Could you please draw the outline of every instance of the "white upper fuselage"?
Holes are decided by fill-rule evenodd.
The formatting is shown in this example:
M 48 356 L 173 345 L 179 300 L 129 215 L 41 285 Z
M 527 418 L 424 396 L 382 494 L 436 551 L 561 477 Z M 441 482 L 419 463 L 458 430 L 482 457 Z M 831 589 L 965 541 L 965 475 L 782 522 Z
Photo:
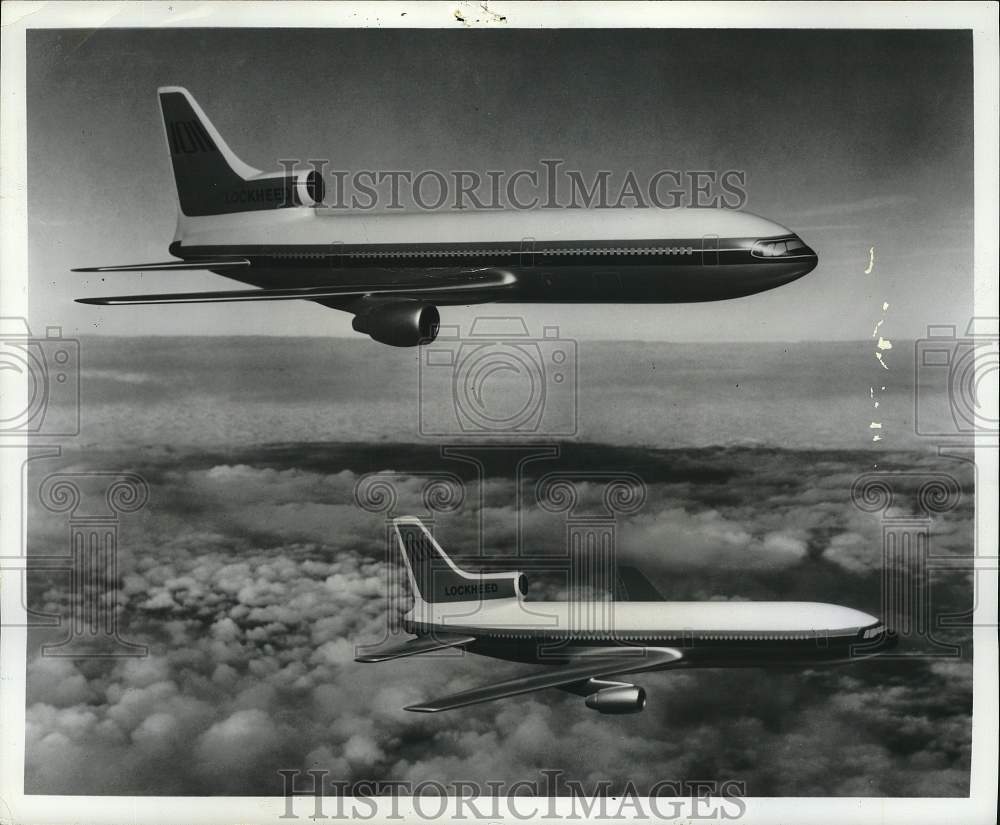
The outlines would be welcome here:
M 185 247 L 204 247 L 252 245 L 306 246 L 337 243 L 352 244 L 390 244 L 519 241 L 527 239 L 539 241 L 677 239 L 700 239 L 707 235 L 722 238 L 766 238 L 790 235 L 790 230 L 774 222 L 746 212 L 722 209 L 550 209 L 483 211 L 369 212 L 321 207 L 302 207 L 189 218 L 180 214 L 176 239 Z
M 878 624 L 878 619 L 861 611 L 833 604 L 805 602 L 702 601 L 698 602 L 535 602 L 518 599 L 504 599 L 430 604 L 419 600 L 406 618 L 422 628 L 494 637 L 509 634 L 521 637 L 558 635 L 562 633 L 594 635 L 611 634 L 620 639 L 633 635 L 648 638 L 652 636 L 675 637 L 703 634 L 731 636 L 737 639 L 773 634 L 773 638 L 789 638 L 797 634 L 807 637 L 822 635 L 855 635 L 859 630 Z

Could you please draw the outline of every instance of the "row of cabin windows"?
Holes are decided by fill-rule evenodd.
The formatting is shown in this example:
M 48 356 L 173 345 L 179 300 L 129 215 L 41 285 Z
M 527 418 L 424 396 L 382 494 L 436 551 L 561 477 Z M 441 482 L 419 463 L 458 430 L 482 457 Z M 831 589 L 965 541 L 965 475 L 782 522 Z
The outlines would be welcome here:
M 327 257 L 368 258 L 405 258 L 470 257 L 496 255 L 583 255 L 591 254 L 608 255 L 644 255 L 653 254 L 690 256 L 696 253 L 695 247 L 660 247 L 628 248 L 597 247 L 591 248 L 556 249 L 491 250 L 487 249 L 454 250 L 406 251 L 322 252 L 275 252 L 271 257 L 282 259 L 319 259 Z
M 708 635 L 660 636 L 652 634 L 626 634 L 614 633 L 610 638 L 614 640 L 629 640 L 633 641 L 653 639 L 663 641 L 765 641 L 811 640 L 818 638 L 823 638 L 822 634 L 730 634 Z M 590 640 L 609 639 L 608 632 L 596 633 L 585 633 L 581 632 L 562 637 L 553 637 L 545 641 L 575 640 L 579 639 Z M 539 639 L 537 635 L 533 634 L 507 633 L 496 633 L 492 634 L 481 634 L 491 638 L 532 639 Z

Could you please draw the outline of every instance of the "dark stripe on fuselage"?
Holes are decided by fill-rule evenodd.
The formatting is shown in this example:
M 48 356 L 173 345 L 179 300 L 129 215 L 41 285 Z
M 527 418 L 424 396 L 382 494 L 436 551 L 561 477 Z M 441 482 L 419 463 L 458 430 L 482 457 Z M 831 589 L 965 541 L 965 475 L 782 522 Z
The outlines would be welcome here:
M 572 302 L 676 302 L 716 300 L 752 294 L 795 280 L 815 268 L 817 256 L 806 247 L 795 254 L 763 259 L 750 253 L 758 238 L 731 238 L 705 244 L 699 239 L 595 240 L 402 244 L 338 244 L 302 246 L 237 245 L 190 247 L 174 242 L 170 251 L 181 259 L 230 255 L 248 258 L 252 265 L 238 274 L 237 280 L 264 288 L 325 286 L 331 283 L 360 282 L 383 286 L 420 275 L 432 278 L 436 271 L 451 274 L 469 269 L 497 268 L 517 275 L 517 287 L 504 289 L 501 294 L 477 293 L 477 301 Z M 435 303 L 475 303 L 467 292 L 453 298 L 441 295 Z M 218 273 L 233 278 L 231 272 Z
M 279 245 L 238 245 L 186 246 L 177 241 L 170 246 L 171 253 L 183 258 L 191 258 L 233 255 L 250 258 L 256 265 L 283 267 L 341 267 L 355 269 L 418 266 L 422 268 L 466 266 L 571 267 L 582 265 L 611 265 L 635 267 L 653 264 L 660 266 L 688 266 L 693 263 L 707 266 L 794 263 L 800 266 L 816 259 L 816 254 L 807 248 L 796 253 L 766 259 L 750 254 L 757 238 L 719 239 L 718 245 L 703 247 L 703 239 L 599 240 L 432 243 L 369 244 Z M 790 239 L 794 236 L 783 236 L 772 240 Z
M 681 666 L 759 666 L 765 664 L 803 664 L 841 661 L 868 657 L 895 647 L 896 636 L 888 633 L 870 640 L 863 637 L 865 629 L 848 628 L 826 631 L 693 631 L 683 633 L 646 631 L 599 633 L 536 630 L 522 631 L 498 629 L 494 631 L 449 627 L 447 632 L 475 636 L 477 641 L 465 647 L 469 652 L 512 661 L 557 664 L 597 648 L 604 650 L 619 646 L 624 650 L 648 647 L 671 647 L 680 650 L 684 656 Z M 434 633 L 429 626 L 404 620 L 404 629 L 412 633 Z

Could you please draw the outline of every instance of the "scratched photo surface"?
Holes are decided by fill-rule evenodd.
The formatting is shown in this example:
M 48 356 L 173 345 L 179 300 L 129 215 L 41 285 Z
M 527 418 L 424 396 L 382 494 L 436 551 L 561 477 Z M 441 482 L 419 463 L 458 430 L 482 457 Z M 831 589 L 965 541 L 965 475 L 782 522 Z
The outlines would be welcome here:
M 889 511 L 866 511 L 852 501 L 852 484 L 872 470 L 953 478 L 958 494 L 953 507 L 923 515 L 935 556 L 959 558 L 973 552 L 974 470 L 921 433 L 954 430 L 947 373 L 914 369 L 928 325 L 966 326 L 972 313 L 972 39 L 961 32 L 702 32 L 538 31 L 510 32 L 32 31 L 28 38 L 29 238 L 32 329 L 55 325 L 80 342 L 80 431 L 57 455 L 29 461 L 29 490 L 53 473 L 133 473 L 149 485 L 147 505 L 119 519 L 115 581 L 90 583 L 116 604 L 120 637 L 147 655 L 81 659 L 42 652 L 65 637 L 66 627 L 29 630 L 25 790 L 46 794 L 273 795 L 283 792 L 279 770 L 322 768 L 338 780 L 536 781 L 543 769 L 620 794 L 629 782 L 641 793 L 659 781 L 742 780 L 749 796 L 967 796 L 972 716 L 972 635 L 961 622 L 901 639 L 898 656 L 809 670 L 710 669 L 640 674 L 650 700 L 642 715 L 599 716 L 568 692 L 550 690 L 435 715 L 407 713 L 403 706 L 517 675 L 525 666 L 455 652 L 365 666 L 354 662 L 357 647 L 382 642 L 390 614 L 409 607 L 396 555 L 386 552 L 386 515 L 357 505 L 356 486 L 368 473 L 393 473 L 399 514 L 424 511 L 426 480 L 446 472 L 461 480 L 462 499 L 433 522 L 442 547 L 471 566 L 565 557 L 567 516 L 538 506 L 535 483 L 547 471 L 631 473 L 643 481 L 645 502 L 614 524 L 618 561 L 640 567 L 668 600 L 817 600 L 882 614 L 884 519 L 922 513 L 918 489 L 903 485 Z M 95 308 L 72 303 L 80 295 L 112 293 L 225 288 L 209 273 L 85 276 L 71 266 L 165 258 L 177 210 L 154 92 L 165 84 L 190 88 L 241 157 L 264 169 L 285 157 L 327 157 L 342 169 L 519 169 L 555 156 L 582 170 L 746 169 L 748 209 L 790 226 L 820 253 L 819 267 L 802 280 L 761 295 L 714 304 L 446 307 L 441 318 L 464 329 L 479 315 L 518 315 L 534 335 L 549 323 L 576 347 L 575 433 L 559 438 L 525 438 L 491 451 L 489 438 L 421 437 L 421 352 L 383 347 L 350 330 L 350 316 L 309 304 Z M 28 553 L 34 559 L 66 555 L 69 517 L 28 498 Z M 74 595 L 68 576 L 38 563 L 28 577 L 27 603 L 40 616 L 69 616 Z M 962 616 L 974 603 L 972 574 L 955 563 L 931 575 L 934 616 Z M 532 576 L 528 599 L 566 597 L 559 576 Z M 518 473 L 517 454 L 540 446 L 558 449 Z M 580 508 L 600 509 L 599 484 L 582 484 Z M 467 459 L 442 452 L 457 443 Z

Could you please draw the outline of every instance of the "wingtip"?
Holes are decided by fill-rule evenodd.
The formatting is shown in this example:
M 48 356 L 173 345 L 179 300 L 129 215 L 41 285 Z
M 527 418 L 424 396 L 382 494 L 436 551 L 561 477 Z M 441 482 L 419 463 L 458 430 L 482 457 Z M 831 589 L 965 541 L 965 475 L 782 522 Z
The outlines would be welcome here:
M 77 303 L 89 305 L 105 305 L 108 303 L 106 301 L 100 298 L 79 298 L 73 300 Z
M 404 707 L 404 710 L 411 712 L 424 713 L 432 713 L 436 712 L 441 709 L 427 706 L 413 705 Z

